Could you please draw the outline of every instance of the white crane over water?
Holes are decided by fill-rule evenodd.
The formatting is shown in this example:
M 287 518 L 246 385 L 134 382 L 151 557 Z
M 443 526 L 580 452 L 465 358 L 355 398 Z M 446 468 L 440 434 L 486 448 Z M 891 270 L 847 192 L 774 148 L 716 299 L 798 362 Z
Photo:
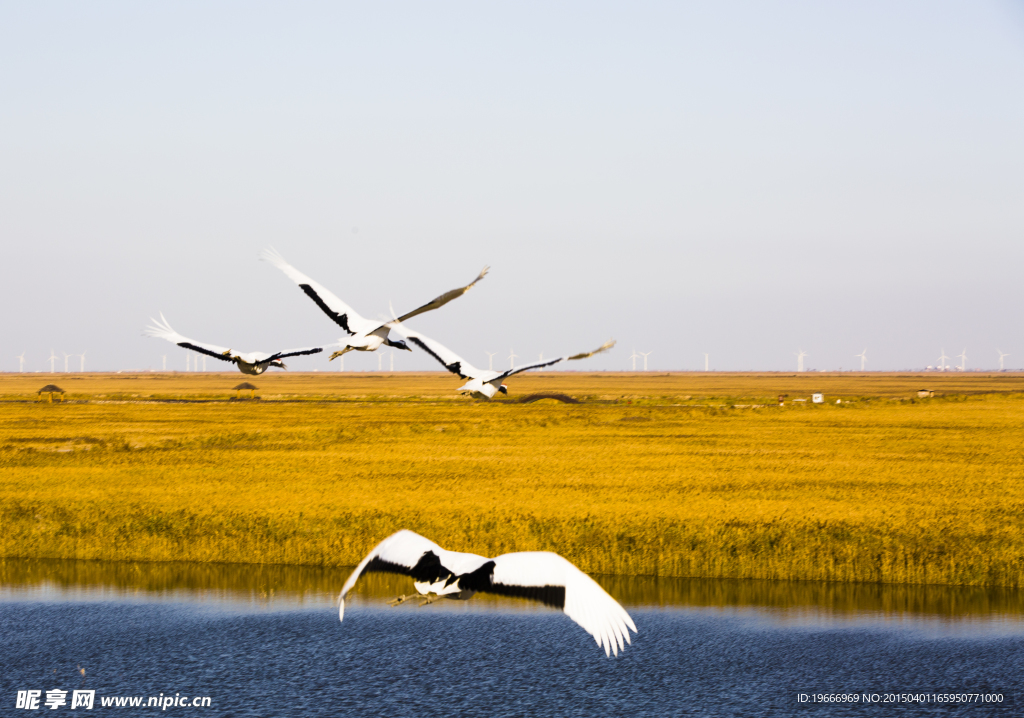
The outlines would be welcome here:
M 386 538 L 363 559 L 344 584 L 339 599 L 339 620 L 344 620 L 345 599 L 362 575 L 375 572 L 393 573 L 412 577 L 417 594 L 400 596 L 389 603 L 394 606 L 419 597 L 421 606 L 443 599 L 469 600 L 476 592 L 525 598 L 559 609 L 591 635 L 608 656 L 616 654 L 631 642 L 630 630 L 637 632 L 635 624 L 624 608 L 591 578 L 566 559 L 552 552 L 523 552 L 506 554 L 493 558 L 445 550 L 435 543 L 409 530 L 402 530 Z

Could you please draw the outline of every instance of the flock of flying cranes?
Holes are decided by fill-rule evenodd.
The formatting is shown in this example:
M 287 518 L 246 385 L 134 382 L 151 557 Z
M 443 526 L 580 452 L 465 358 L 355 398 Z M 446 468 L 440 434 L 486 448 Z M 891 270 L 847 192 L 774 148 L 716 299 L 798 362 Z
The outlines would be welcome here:
M 490 558 L 446 550 L 431 541 L 405 529 L 385 539 L 367 555 L 345 583 L 339 598 L 339 620 L 344 618 L 345 598 L 360 577 L 369 572 L 397 573 L 412 577 L 423 606 L 442 598 L 466 600 L 479 591 L 530 599 L 560 609 L 593 637 L 608 656 L 623 649 L 637 629 L 627 612 L 596 582 L 563 557 L 551 552 L 521 552 Z M 470 284 L 452 290 L 399 317 L 392 311 L 393 320 L 385 322 L 366 320 L 331 292 L 290 265 L 275 251 L 269 248 L 260 257 L 282 270 L 346 335 L 333 345 L 286 350 L 275 352 L 237 352 L 225 347 L 198 342 L 175 332 L 162 313 L 145 332 L 206 356 L 235 364 L 245 374 L 260 374 L 272 367 L 286 368 L 283 359 L 293 356 L 317 354 L 334 347 L 331 361 L 350 351 L 375 351 L 382 346 L 411 351 L 410 343 L 432 356 L 451 372 L 468 381 L 458 390 L 488 400 L 498 392 L 507 393 L 503 380 L 522 371 L 550 366 L 561 361 L 579 360 L 610 349 L 615 343 L 611 340 L 594 351 L 516 366 L 502 372 L 478 369 L 435 340 L 405 327 L 403 321 L 436 309 L 461 296 L 487 275 L 487 266 Z M 415 596 L 401 596 L 391 603 L 396 606 Z
M 345 582 L 339 597 L 339 619 L 344 619 L 345 599 L 361 577 L 370 572 L 398 573 L 413 578 L 417 594 L 395 598 L 390 604 L 396 605 L 418 597 L 422 606 L 442 598 L 465 600 L 479 592 L 527 598 L 559 609 L 585 630 L 608 655 L 616 654 L 631 642 L 630 633 L 638 630 L 624 608 L 592 579 L 566 559 L 552 552 L 518 552 L 492 558 L 446 550 L 430 540 L 405 529 L 382 540 L 360 563 Z M 477 369 L 437 341 L 404 326 L 404 321 L 441 307 L 464 294 L 487 275 L 488 266 L 469 284 L 449 291 L 407 313 L 384 322 L 365 319 L 326 288 L 294 268 L 276 251 L 268 248 L 260 257 L 277 267 L 303 291 L 346 335 L 335 344 L 273 352 L 236 352 L 229 348 L 198 342 L 175 332 L 162 313 L 145 332 L 149 335 L 162 338 L 184 348 L 236 365 L 242 373 L 258 375 L 273 367 L 286 368 L 283 359 L 294 356 L 318 354 L 332 347 L 331 361 L 351 351 L 377 351 L 382 345 L 411 352 L 410 344 L 420 348 L 466 382 L 459 391 L 490 400 L 497 392 L 508 394 L 504 379 L 521 372 L 588 357 L 611 348 L 615 341 L 609 341 L 596 350 L 513 367 L 503 372 Z M 634 351 L 630 357 L 635 370 L 636 360 L 642 357 L 646 371 L 648 354 Z M 807 355 L 802 349 L 797 355 L 799 372 Z M 857 356 L 864 370 L 866 350 Z M 1000 366 L 1006 355 L 1000 351 Z
M 146 330 L 147 335 L 164 339 L 182 347 L 216 359 L 235 364 L 242 373 L 258 376 L 272 367 L 285 369 L 284 359 L 294 356 L 310 355 L 337 348 L 330 356 L 330 361 L 352 351 L 372 352 L 384 346 L 411 352 L 410 343 L 424 351 L 466 382 L 458 391 L 482 399 L 489 399 L 499 392 L 507 394 L 505 379 L 521 372 L 548 367 L 563 361 L 580 360 L 610 349 L 616 343 L 611 340 L 595 350 L 511 367 L 507 371 L 484 370 L 478 369 L 437 341 L 405 327 L 403 322 L 423 313 L 437 309 L 464 294 L 487 275 L 489 267 L 485 267 L 470 284 L 449 291 L 401 316 L 396 316 L 392 308 L 392 320 L 382 322 L 364 318 L 324 286 L 295 269 L 276 250 L 268 249 L 261 253 L 260 258 L 278 268 L 302 290 L 332 321 L 347 333 L 337 343 L 319 347 L 309 347 L 272 352 L 238 352 L 226 347 L 195 341 L 176 332 L 161 313 Z M 392 330 L 401 337 L 392 339 Z

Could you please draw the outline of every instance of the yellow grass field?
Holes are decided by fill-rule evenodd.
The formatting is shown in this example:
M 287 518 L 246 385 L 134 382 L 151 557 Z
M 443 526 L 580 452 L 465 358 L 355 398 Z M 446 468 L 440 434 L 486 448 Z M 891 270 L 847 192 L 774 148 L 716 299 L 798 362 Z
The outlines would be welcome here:
M 259 387 L 260 401 L 227 401 L 241 374 L 0 375 L 0 556 L 343 566 L 355 564 L 374 543 L 398 528 L 412 528 L 449 548 L 488 554 L 537 549 L 556 550 L 590 573 L 1019 586 L 1024 578 L 1024 376 L 1017 374 L 657 374 L 548 372 L 512 378 L 509 401 L 481 403 L 452 394 L 459 380 L 446 374 L 272 374 L 249 379 Z M 67 404 L 36 402 L 34 391 L 52 380 L 66 390 Z M 562 392 L 583 400 L 580 404 L 511 401 L 536 392 Z M 826 404 L 793 402 L 824 391 Z M 937 391 L 935 398 L 917 399 L 920 387 Z

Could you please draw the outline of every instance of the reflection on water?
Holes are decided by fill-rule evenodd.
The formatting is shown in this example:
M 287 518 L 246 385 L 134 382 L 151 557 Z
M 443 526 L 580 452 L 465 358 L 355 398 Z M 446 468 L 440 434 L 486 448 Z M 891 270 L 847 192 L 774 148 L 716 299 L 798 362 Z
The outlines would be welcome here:
M 1021 715 L 1019 696 L 1024 695 L 1024 615 L 1021 591 L 786 582 L 598 577 L 610 593 L 629 607 L 640 631 L 624 652 L 610 661 L 578 625 L 549 609 L 503 610 L 524 604 L 482 596 L 466 602 L 440 602 L 427 609 L 387 609 L 379 601 L 409 590 L 410 580 L 377 575 L 364 583 L 342 625 L 330 608 L 349 570 L 305 567 L 0 559 L 0 704 L 13 705 L 19 690 L 95 690 L 98 713 L 112 696 L 207 696 L 213 708 L 193 714 L 260 718 L 269 715 L 334 716 L 500 717 L 627 716 L 846 716 Z M 858 696 L 855 703 L 806 703 L 800 696 L 817 693 Z M 996 696 L 999 702 L 930 702 L 935 695 Z M 924 702 L 876 705 L 861 696 L 905 695 Z
M 135 597 L 144 599 L 165 598 L 195 601 L 243 601 L 269 603 L 276 602 L 324 604 L 332 602 L 349 572 L 345 569 L 329 569 L 301 566 L 230 564 L 121 562 L 44 559 L 0 559 L 0 599 L 121 599 Z
M 0 600 L 95 599 L 122 600 L 126 598 L 248 602 L 267 605 L 332 605 L 351 569 L 269 565 L 119 562 L 30 559 L 0 559 Z M 688 607 L 806 609 L 838 614 L 876 614 L 958 618 L 996 618 L 1024 622 L 1024 590 L 998 588 L 894 585 L 715 579 L 691 579 L 609 576 L 594 577 L 617 600 L 629 607 Z M 376 603 L 412 591 L 411 580 L 400 576 L 374 574 L 363 578 L 351 599 L 353 603 Z M 534 605 L 511 599 L 480 595 L 464 605 L 522 607 Z

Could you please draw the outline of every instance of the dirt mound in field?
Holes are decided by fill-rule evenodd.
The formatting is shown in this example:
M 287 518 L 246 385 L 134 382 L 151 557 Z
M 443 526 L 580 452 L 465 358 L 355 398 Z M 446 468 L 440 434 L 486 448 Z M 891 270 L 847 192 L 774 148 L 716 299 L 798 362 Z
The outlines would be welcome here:
M 531 403 L 545 399 L 552 399 L 564 403 L 576 404 L 581 403 L 579 400 L 565 394 L 551 393 L 538 393 L 534 394 L 528 395 L 517 400 L 520 403 Z

